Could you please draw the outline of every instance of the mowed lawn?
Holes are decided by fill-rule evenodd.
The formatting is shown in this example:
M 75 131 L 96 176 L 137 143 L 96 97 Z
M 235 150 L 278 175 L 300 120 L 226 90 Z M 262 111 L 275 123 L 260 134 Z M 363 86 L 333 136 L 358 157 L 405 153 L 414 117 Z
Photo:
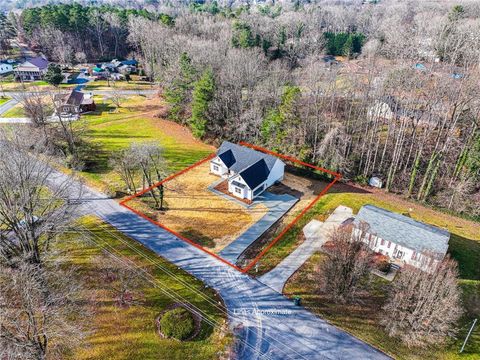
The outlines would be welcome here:
M 5 103 L 10 100 L 12 99 L 9 97 L 0 97 L 0 105 L 4 104 Z
M 362 205 L 371 204 L 404 214 L 408 214 L 414 219 L 448 229 L 451 233 L 449 252 L 459 265 L 460 277 L 460 285 L 463 292 L 465 313 L 459 325 L 460 332 L 457 340 L 452 340 L 445 348 L 409 349 L 397 340 L 388 337 L 379 324 L 379 315 L 387 293 L 387 282 L 375 276 L 374 283 L 364 294 L 360 295 L 358 304 L 345 306 L 329 302 L 328 298 L 318 292 L 318 265 L 324 256 L 319 253 L 313 256 L 293 275 L 284 288 L 284 293 L 288 296 L 301 296 L 303 305 L 332 323 L 388 353 L 397 359 L 419 360 L 424 359 L 466 359 L 471 360 L 480 358 L 480 326 L 477 327 L 463 355 L 458 353 L 469 326 L 475 317 L 480 317 L 480 224 L 457 217 L 439 212 L 391 194 L 386 194 L 380 191 L 366 190 L 339 183 L 315 205 L 265 256 L 260 262 L 260 269 L 262 273 L 274 267 L 302 241 L 302 228 L 313 218 L 325 220 L 334 209 L 340 205 L 350 206 L 356 214 Z
M 123 149 L 127 149 L 134 142 L 154 142 L 160 145 L 164 150 L 164 155 L 170 172 L 177 171 L 205 157 L 213 151 L 213 147 L 196 140 L 189 131 L 180 125 L 157 117 L 162 107 L 160 98 L 149 99 L 143 96 L 131 96 L 121 102 L 120 109 L 115 109 L 110 100 L 96 97 L 97 111 L 87 114 L 82 117 L 86 127 L 85 138 L 89 147 L 85 151 L 86 168 L 82 173 L 90 180 L 91 184 L 103 189 L 117 190 L 125 188 L 120 178 L 113 170 L 109 160 L 118 155 Z
M 164 188 L 165 210 L 160 212 L 147 209 L 149 215 L 155 218 L 158 222 L 203 246 L 218 252 L 260 219 L 267 212 L 267 208 L 261 204 L 248 208 L 229 200 L 210 191 L 208 187 L 220 178 L 209 173 L 209 162 L 207 161 L 166 182 Z M 130 201 L 129 205 L 145 211 L 145 205 L 151 202 L 147 196 Z
M 119 360 L 136 359 L 140 360 L 153 359 L 203 359 L 208 360 L 218 358 L 220 353 L 226 351 L 233 338 L 227 329 L 225 310 L 218 295 L 212 289 L 206 289 L 203 283 L 178 268 L 96 218 L 89 217 L 81 219 L 78 228 L 83 232 L 82 236 L 68 233 L 68 241 L 62 241 L 59 250 L 65 253 L 70 264 L 75 267 L 79 278 L 83 283 L 84 291 L 82 297 L 82 304 L 91 313 L 86 324 L 88 335 L 81 346 L 68 358 L 78 360 L 112 359 Z M 117 306 L 114 293 L 100 274 L 101 261 L 93 260 L 104 256 L 102 249 L 108 250 L 126 261 L 139 270 L 139 278 L 144 270 L 149 278 L 135 292 L 135 304 L 128 307 Z M 177 302 L 188 302 L 200 310 L 205 318 L 212 322 L 214 327 L 204 321 L 199 335 L 191 341 L 184 342 L 161 338 L 156 332 L 155 319 L 163 310 Z
M 133 76 L 134 80 L 128 82 L 124 80 L 120 81 L 114 81 L 116 82 L 111 81 L 109 82 L 106 80 L 91 81 L 86 84 L 84 90 L 110 90 L 114 89 L 121 90 L 155 90 L 155 84 L 146 81 L 142 81 L 138 80 L 138 77 Z
M 23 105 L 19 103 L 17 103 L 17 104 L 2 114 L 1 113 L 1 117 L 8 118 L 15 118 L 26 117 L 24 110 Z
M 407 214 L 416 220 L 444 228 L 451 232 L 451 238 L 449 244 L 449 252 L 459 265 L 461 279 L 480 280 L 480 223 L 475 222 L 440 212 L 417 203 L 405 200 L 400 197 L 380 191 L 367 190 L 343 184 L 337 184 L 317 202 L 311 210 L 307 212 L 291 230 L 287 232 L 275 246 L 271 248 L 260 262 L 259 271 L 263 273 L 273 268 L 297 246 L 303 241 L 302 234 L 303 227 L 312 219 L 324 220 L 340 205 L 351 207 L 356 214 L 364 204 L 372 204 L 402 214 Z

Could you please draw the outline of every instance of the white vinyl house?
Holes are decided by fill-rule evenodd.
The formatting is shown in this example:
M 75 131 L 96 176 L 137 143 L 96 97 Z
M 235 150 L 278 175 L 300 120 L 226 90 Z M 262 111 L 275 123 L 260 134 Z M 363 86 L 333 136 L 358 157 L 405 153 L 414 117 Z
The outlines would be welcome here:
M 279 181 L 283 180 L 284 174 L 285 163 L 278 158 L 250 148 L 224 141 L 218 150 L 216 156 L 210 161 L 210 172 L 228 180 L 228 192 L 239 198 L 252 201 L 270 186 Z
M 354 231 L 359 232 L 363 223 L 367 227 L 366 234 L 364 241 L 375 252 L 388 256 L 394 264 L 401 266 L 408 264 L 426 271 L 430 269 L 434 269 L 439 262 L 443 259 L 448 249 L 448 244 L 450 236 L 449 232 L 443 229 L 414 220 L 409 217 L 391 212 L 387 210 L 371 205 L 366 205 L 361 208 L 354 221 L 356 227 Z
M 10 64 L 6 62 L 2 61 L 0 61 L 0 75 L 6 74 L 12 72 L 13 72 L 13 66 Z

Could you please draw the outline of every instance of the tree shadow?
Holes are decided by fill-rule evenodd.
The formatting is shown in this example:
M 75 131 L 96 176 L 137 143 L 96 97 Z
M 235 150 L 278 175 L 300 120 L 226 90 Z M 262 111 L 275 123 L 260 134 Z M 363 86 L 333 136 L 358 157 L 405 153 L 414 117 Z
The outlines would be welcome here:
M 193 229 L 189 228 L 191 229 L 187 229 L 180 231 L 180 234 L 185 237 L 199 245 L 203 247 L 211 248 L 215 247 L 215 240 L 201 233 L 200 231 Z
M 456 260 L 459 268 L 460 278 L 472 280 L 480 280 L 480 241 L 469 239 L 455 234 L 451 234 L 448 253 Z

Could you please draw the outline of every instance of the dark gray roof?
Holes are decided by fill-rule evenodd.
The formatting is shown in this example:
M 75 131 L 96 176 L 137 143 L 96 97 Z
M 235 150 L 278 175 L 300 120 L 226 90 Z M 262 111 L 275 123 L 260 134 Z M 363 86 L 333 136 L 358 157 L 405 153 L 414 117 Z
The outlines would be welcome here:
M 46 69 L 48 66 L 48 60 L 42 57 L 37 57 L 33 58 L 29 58 L 25 61 L 27 61 L 39 68 L 41 70 Z
M 232 151 L 230 149 L 218 155 L 227 168 L 230 168 L 235 162 L 236 161 Z
M 271 170 L 277 159 L 276 157 L 255 150 L 248 147 L 243 146 L 239 145 L 226 141 L 224 141 L 221 145 L 217 151 L 217 154 L 227 167 L 234 172 L 238 173 L 250 166 L 256 163 L 260 160 L 263 159 L 269 171 Z M 224 161 L 222 157 L 226 157 L 228 164 Z
M 84 95 L 83 93 L 75 90 L 72 90 L 67 100 L 66 99 L 66 104 L 71 105 L 77 106 L 81 105 L 83 101 Z
M 239 173 L 243 180 L 246 182 L 250 189 L 254 189 L 261 184 L 266 181 L 269 175 L 270 171 L 264 159 L 261 159 L 255 163 Z
M 383 239 L 391 241 L 399 245 L 409 248 L 418 252 L 431 252 L 443 255 L 447 252 L 450 233 L 443 229 L 414 220 L 406 216 L 394 213 L 384 209 L 371 205 L 365 205 L 360 210 L 355 219 L 354 223 L 357 225 L 363 222 L 368 223 L 370 227 L 369 232 L 378 236 Z

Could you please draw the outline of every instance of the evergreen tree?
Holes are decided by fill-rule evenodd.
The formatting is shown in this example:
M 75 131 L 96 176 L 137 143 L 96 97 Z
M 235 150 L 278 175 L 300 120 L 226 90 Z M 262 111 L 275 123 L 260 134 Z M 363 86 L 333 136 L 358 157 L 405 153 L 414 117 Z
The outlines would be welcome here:
M 212 70 L 208 68 L 202 75 L 199 80 L 195 82 L 194 86 L 192 102 L 192 115 L 190 120 L 190 124 L 194 135 L 200 138 L 204 136 L 206 132 L 207 122 L 207 114 L 208 106 L 213 97 L 215 89 L 215 82 Z
M 164 96 L 166 101 L 169 106 L 169 114 L 172 119 L 177 121 L 181 120 L 181 116 L 185 109 L 185 107 L 188 102 L 195 78 L 196 74 L 196 70 L 191 63 L 191 59 L 188 54 L 185 52 L 181 54 L 179 61 L 179 74 L 165 90 Z
M 56 87 L 61 83 L 64 77 L 63 77 L 61 69 L 59 65 L 55 64 L 49 64 L 47 71 L 44 76 L 44 80 L 50 84 Z
M 285 145 L 289 142 L 285 140 L 290 131 L 295 131 L 295 125 L 299 123 L 300 120 L 298 112 L 298 101 L 301 95 L 301 91 L 299 87 L 295 86 L 286 86 L 283 93 L 280 105 L 276 108 L 269 111 L 262 123 L 261 132 L 265 142 L 269 144 L 273 148 L 280 151 L 282 147 L 286 148 L 292 144 Z

